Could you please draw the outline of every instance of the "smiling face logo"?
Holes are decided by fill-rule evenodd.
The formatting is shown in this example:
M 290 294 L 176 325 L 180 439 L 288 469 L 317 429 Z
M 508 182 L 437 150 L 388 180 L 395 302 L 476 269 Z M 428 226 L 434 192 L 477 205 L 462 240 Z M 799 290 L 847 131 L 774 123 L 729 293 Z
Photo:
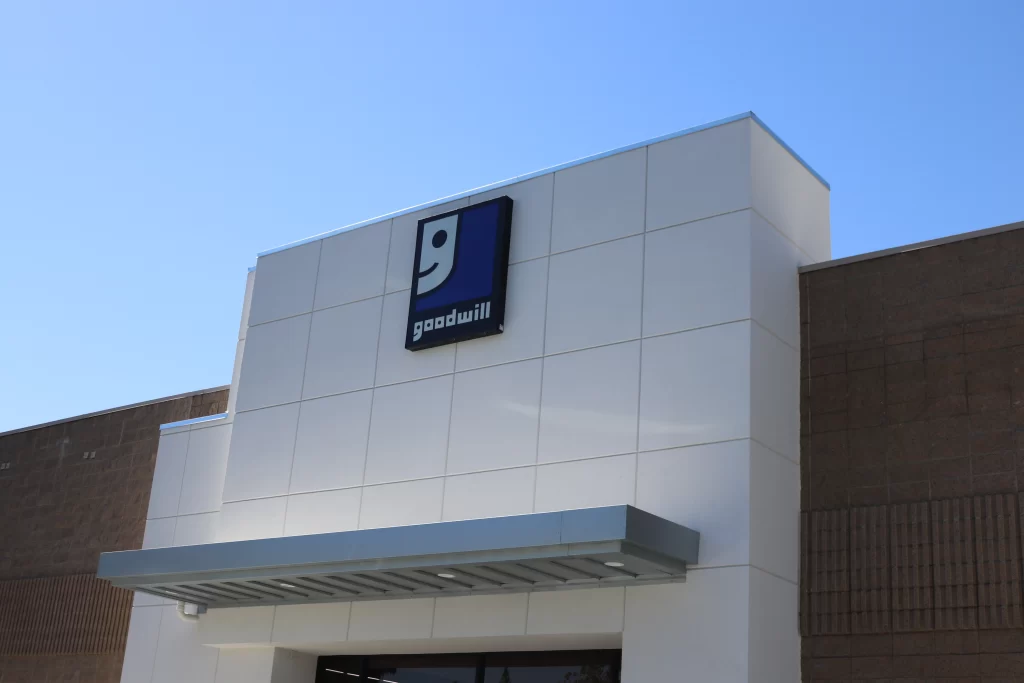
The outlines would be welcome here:
M 416 276 L 416 287 L 417 295 L 422 295 L 435 289 L 444 283 L 451 274 L 454 266 L 458 233 L 458 215 L 456 214 L 425 223 L 418 261 L 419 271 Z
M 495 334 L 502 333 L 512 210 L 512 200 L 506 196 L 421 220 L 418 225 L 406 342 L 406 349 L 415 350 Z

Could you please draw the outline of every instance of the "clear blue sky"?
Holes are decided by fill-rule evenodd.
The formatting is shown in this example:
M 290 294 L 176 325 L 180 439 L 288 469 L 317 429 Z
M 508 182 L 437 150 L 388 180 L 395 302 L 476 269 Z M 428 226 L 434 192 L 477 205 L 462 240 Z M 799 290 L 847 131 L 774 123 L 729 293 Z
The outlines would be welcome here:
M 579 2 L 312 2 L 156 1 L 40 2 L 0 3 L 0 430 L 229 382 L 246 269 L 261 250 L 410 205 L 747 110 L 754 111 L 832 184 L 832 243 L 837 257 L 1024 219 L 1024 3 L 1016 2 Z

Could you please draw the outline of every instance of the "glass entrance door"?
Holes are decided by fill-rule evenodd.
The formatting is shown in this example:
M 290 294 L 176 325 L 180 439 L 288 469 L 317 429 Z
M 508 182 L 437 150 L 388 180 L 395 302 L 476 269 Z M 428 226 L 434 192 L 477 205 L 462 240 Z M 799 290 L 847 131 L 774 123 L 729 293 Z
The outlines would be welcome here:
M 619 683 L 618 673 L 620 657 L 620 651 L 559 651 L 555 652 L 500 653 L 485 655 L 483 683 Z
M 383 656 L 352 657 L 348 656 L 319 657 L 316 683 L 620 683 L 621 650 L 589 650 L 585 651 L 557 651 L 438 655 Z
M 365 680 L 372 683 L 476 683 L 478 664 L 478 657 L 474 655 L 465 656 L 435 655 L 429 656 L 379 657 L 366 658 Z

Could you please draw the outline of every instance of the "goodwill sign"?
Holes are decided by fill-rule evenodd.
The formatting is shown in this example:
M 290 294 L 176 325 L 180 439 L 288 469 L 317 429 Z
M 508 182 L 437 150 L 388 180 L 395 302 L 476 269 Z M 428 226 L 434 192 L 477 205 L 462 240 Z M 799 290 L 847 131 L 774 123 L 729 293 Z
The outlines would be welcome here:
M 406 348 L 413 351 L 503 332 L 512 211 L 513 200 L 504 196 L 492 200 L 421 220 L 418 224 L 406 340 Z

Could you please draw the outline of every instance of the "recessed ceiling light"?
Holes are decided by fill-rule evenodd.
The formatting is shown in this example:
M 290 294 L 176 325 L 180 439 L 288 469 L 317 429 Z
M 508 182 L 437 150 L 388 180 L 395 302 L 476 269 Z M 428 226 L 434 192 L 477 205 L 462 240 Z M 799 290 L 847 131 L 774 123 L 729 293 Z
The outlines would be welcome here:
M 296 588 L 296 586 L 292 584 L 282 581 L 276 581 L 276 582 L 279 586 L 287 588 Z
M 454 579 L 456 575 L 449 573 L 438 573 L 437 576 L 441 578 L 448 579 Z
M 609 561 L 604 563 L 606 566 L 616 568 L 623 567 L 624 565 L 625 564 L 621 562 Z

